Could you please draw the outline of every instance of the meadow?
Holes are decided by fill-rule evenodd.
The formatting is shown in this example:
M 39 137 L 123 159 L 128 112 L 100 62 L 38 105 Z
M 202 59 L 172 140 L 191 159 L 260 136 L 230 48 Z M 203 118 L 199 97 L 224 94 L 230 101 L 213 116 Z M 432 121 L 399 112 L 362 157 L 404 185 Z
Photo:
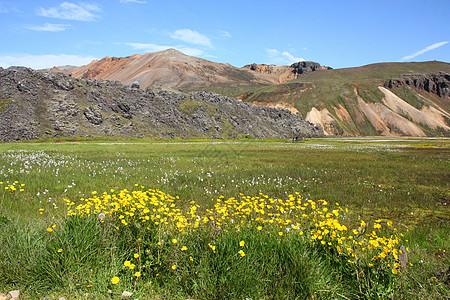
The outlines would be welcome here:
M 448 139 L 433 138 L 427 139 L 327 138 L 291 143 L 280 140 L 226 140 L 160 141 L 141 140 L 14 143 L 0 145 L 0 293 L 19 288 L 24 299 L 47 296 L 54 300 L 63 295 L 66 299 L 120 299 L 123 291 L 133 292 L 133 299 L 445 299 L 449 297 L 450 199 L 450 143 Z

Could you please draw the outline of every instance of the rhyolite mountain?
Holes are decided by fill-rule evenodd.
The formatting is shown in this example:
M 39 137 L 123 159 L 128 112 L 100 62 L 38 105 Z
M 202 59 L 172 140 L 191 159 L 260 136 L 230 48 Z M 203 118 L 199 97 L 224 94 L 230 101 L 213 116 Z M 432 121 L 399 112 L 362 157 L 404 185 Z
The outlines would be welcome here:
M 288 66 L 264 65 L 253 64 L 238 68 L 228 64 L 214 62 L 200 58 L 186 55 L 174 49 L 170 49 L 154 53 L 138 54 L 126 57 L 105 57 L 99 60 L 95 60 L 86 65 L 70 70 L 73 77 L 85 79 L 101 79 L 116 80 L 126 85 L 134 82 L 139 84 L 142 89 L 155 85 L 181 89 L 185 91 L 204 90 L 219 92 L 229 95 L 236 95 L 250 88 L 265 86 L 283 82 L 297 78 L 301 75 L 321 69 L 329 69 L 314 62 L 301 62 Z
M 0 141 L 5 142 L 64 137 L 137 137 L 168 138 L 193 138 L 197 137 L 218 138 L 237 138 L 241 137 L 290 139 L 294 137 L 312 137 L 323 136 L 323 131 L 316 126 L 287 110 L 261 107 L 209 92 L 184 92 L 159 87 L 139 88 L 139 84 L 125 85 L 117 81 L 97 79 L 80 79 L 58 72 L 38 71 L 22 67 L 11 67 L 7 69 L 0 68 Z
M 361 67 L 329 70 L 320 70 L 308 73 L 298 78 L 281 84 L 257 88 L 240 95 L 241 100 L 262 106 L 287 108 L 313 123 L 322 127 L 326 135 L 353 136 L 450 136 L 450 63 L 433 61 L 431 62 L 389 63 L 374 64 Z
M 237 68 L 228 64 L 218 63 L 199 58 L 186 55 L 173 49 L 163 51 L 154 53 L 138 54 L 127 57 L 105 57 L 99 60 L 95 60 L 87 65 L 76 68 L 71 71 L 73 77 L 84 79 L 104 79 L 118 81 L 126 85 L 133 83 L 137 83 L 141 88 L 145 88 L 156 85 L 171 88 L 181 89 L 185 91 L 202 90 L 217 91 L 221 92 L 230 90 L 238 94 L 241 89 L 247 90 L 250 87 L 258 87 L 272 84 L 272 81 L 261 74 L 250 72 L 247 70 Z

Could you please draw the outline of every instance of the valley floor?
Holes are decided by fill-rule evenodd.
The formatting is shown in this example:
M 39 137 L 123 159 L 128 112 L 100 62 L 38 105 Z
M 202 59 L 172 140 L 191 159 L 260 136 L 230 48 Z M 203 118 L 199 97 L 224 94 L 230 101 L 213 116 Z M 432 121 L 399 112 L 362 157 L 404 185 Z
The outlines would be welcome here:
M 450 226 L 450 138 L 390 138 L 368 137 L 307 139 L 295 143 L 279 140 L 167 140 L 163 141 L 137 140 L 103 140 L 72 142 L 12 143 L 0 144 L 0 241 L 3 246 L 0 256 L 0 293 L 19 288 L 25 299 L 47 295 L 52 297 L 76 295 L 77 299 L 105 297 L 118 298 L 123 290 L 134 291 L 136 298 L 145 299 L 150 293 L 154 299 L 168 298 L 214 299 L 251 297 L 255 299 L 284 298 L 283 291 L 292 299 L 304 297 L 304 292 L 316 299 L 390 298 L 444 299 L 449 296 L 449 274 Z M 77 214 L 102 199 L 105 213 L 108 200 L 127 198 L 125 190 L 143 203 L 154 198 L 161 199 L 160 207 L 167 205 L 167 209 L 180 209 L 173 214 L 196 213 L 200 219 L 209 216 L 202 230 L 177 233 L 170 229 L 171 216 L 167 216 L 167 227 L 153 225 L 144 230 L 132 213 L 142 209 L 137 206 L 116 219 L 107 215 L 106 222 L 66 216 L 71 207 Z M 326 245 L 313 238 L 321 235 L 314 230 L 321 227 L 315 217 L 328 213 L 340 223 L 332 231 L 345 225 L 349 234 L 368 239 L 372 227 L 384 234 L 394 228 L 400 244 L 389 245 L 393 261 L 357 259 L 341 249 L 343 244 L 330 235 Z M 261 204 L 252 213 L 252 222 L 260 222 L 233 232 L 231 225 L 241 216 L 231 217 L 232 209 L 250 207 L 257 199 Z M 285 206 L 293 198 L 300 203 L 309 203 L 310 218 L 302 219 L 302 212 Z M 408 249 L 408 267 L 399 267 L 398 250 L 401 244 Z M 309 268 L 309 277 L 290 268 L 289 264 L 297 264 L 297 268 Z M 268 215 L 269 199 L 277 203 L 272 216 Z M 276 282 L 282 273 L 290 282 Z M 250 282 L 258 282 L 259 291 L 252 290 Z M 282 225 L 282 230 L 270 223 L 271 218 Z M 99 236 L 88 241 L 88 231 Z M 116 276 L 120 281 L 117 285 L 110 280 Z M 302 289 L 291 282 L 302 282 Z M 230 225 L 228 233 L 220 229 Z M 195 261 L 195 266 L 188 266 L 190 260 Z M 135 264 L 137 268 L 131 271 L 130 264 Z M 263 256 L 269 249 L 272 256 Z M 222 214 L 225 209 L 229 209 L 229 215 Z M 231 204 L 221 208 L 220 203 Z M 265 206 L 266 214 L 259 212 Z

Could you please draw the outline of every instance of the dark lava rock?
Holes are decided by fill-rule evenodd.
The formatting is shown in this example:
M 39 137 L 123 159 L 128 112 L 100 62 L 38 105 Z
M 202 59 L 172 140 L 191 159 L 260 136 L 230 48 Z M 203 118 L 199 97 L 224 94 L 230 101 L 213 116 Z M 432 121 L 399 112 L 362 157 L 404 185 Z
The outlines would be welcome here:
M 386 82 L 384 86 L 391 89 L 395 87 L 400 87 L 404 85 L 407 85 L 420 91 L 424 91 L 435 94 L 440 97 L 446 99 L 450 99 L 450 74 L 443 72 L 431 74 L 415 74 L 401 75 L 400 77 L 392 79 Z
M 0 68 L 0 142 L 6 142 L 55 137 L 75 137 L 79 136 L 102 137 L 126 137 L 185 138 L 203 137 L 214 138 L 237 138 L 247 136 L 255 138 L 275 138 L 312 137 L 323 136 L 323 131 L 300 117 L 285 110 L 255 106 L 213 93 L 203 92 L 195 92 L 187 93 L 155 87 L 142 90 L 136 86 L 130 87 L 115 81 L 72 78 L 62 73 L 52 73 L 20 67 L 11 67 L 7 69 Z
M 322 66 L 318 63 L 310 61 L 300 61 L 302 62 L 297 62 L 292 64 L 291 66 L 293 69 L 293 73 L 297 75 L 301 75 L 315 71 L 320 70 L 329 70 L 333 68 L 329 67 Z

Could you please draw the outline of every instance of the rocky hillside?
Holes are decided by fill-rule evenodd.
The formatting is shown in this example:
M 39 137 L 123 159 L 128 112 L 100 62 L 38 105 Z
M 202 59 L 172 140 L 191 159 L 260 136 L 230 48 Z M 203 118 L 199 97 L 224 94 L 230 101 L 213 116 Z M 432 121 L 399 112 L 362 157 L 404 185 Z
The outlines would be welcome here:
M 303 75 L 314 71 L 323 70 L 328 70 L 332 68 L 328 67 L 322 66 L 318 63 L 309 61 L 304 61 L 295 63 L 289 66 L 258 64 L 254 63 L 249 65 L 244 66 L 243 69 L 262 74 L 273 83 L 277 84 L 292 80 L 298 78 Z
M 450 136 L 450 103 L 449 99 L 450 77 L 450 64 L 441 62 L 426 62 L 422 63 L 389 63 L 377 64 L 354 68 L 330 70 L 308 73 L 297 79 L 281 84 L 260 88 L 244 94 L 240 98 L 244 101 L 268 107 L 280 107 L 288 109 L 303 116 L 307 120 L 322 127 L 326 135 L 373 136 Z
M 317 127 L 288 111 L 256 106 L 216 94 L 204 92 L 193 92 L 187 93 L 159 88 L 140 89 L 138 84 L 126 86 L 116 81 L 74 78 L 61 73 L 45 72 L 19 67 L 13 67 L 6 69 L 0 68 L 0 141 L 5 142 L 57 137 L 124 137 L 183 138 L 203 137 L 216 138 L 235 138 L 249 136 L 256 138 L 290 138 L 300 136 L 320 136 L 324 133 Z
M 390 89 L 399 88 L 404 86 L 408 86 L 412 88 L 421 92 L 423 91 L 434 94 L 440 97 L 440 98 L 450 100 L 450 74 L 444 72 L 440 72 L 435 74 L 417 74 L 401 75 L 400 77 L 389 80 L 384 86 Z

